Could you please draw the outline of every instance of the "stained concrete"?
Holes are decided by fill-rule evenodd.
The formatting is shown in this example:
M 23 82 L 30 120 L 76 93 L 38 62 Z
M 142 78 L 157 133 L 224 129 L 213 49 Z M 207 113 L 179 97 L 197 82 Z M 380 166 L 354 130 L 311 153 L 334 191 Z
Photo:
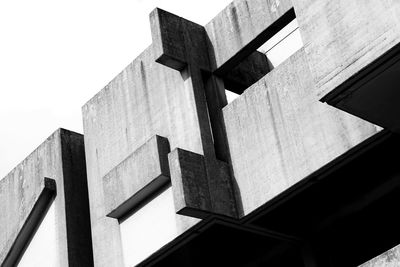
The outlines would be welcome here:
M 238 98 L 223 109 L 234 173 L 240 192 L 245 214 L 249 213 L 258 207 L 289 188 L 296 183 L 369 137 L 381 130 L 374 125 L 315 100 L 315 84 L 310 73 L 306 53 L 301 49 L 247 90 Z
M 296 11 L 302 37 L 310 67 L 311 73 L 316 82 L 316 91 L 319 99 L 326 95 L 387 51 L 400 41 L 400 23 L 399 19 L 400 5 L 398 1 L 389 0 L 385 1 L 376 0 L 370 1 L 335 1 L 293 0 L 293 4 Z
M 293 6 L 291 0 L 236 0 L 230 4 L 205 26 L 209 41 L 209 47 L 214 56 L 213 70 L 231 68 L 229 61 L 238 57 L 239 61 L 246 57 L 261 45 L 279 29 L 273 24 L 281 20 L 284 14 L 289 13 Z M 290 19 L 292 15 L 284 17 L 284 21 L 290 22 L 286 18 Z M 225 72 L 225 70 L 220 70 L 220 72 Z
M 392 1 L 381 2 L 371 1 L 363 7 L 361 1 L 353 3 L 320 1 L 236 0 L 228 6 L 204 27 L 158 8 L 150 14 L 153 43 L 109 84 L 83 107 L 84 126 L 95 265 L 100 266 L 123 266 L 118 219 L 107 217 L 111 211 L 135 196 L 141 186 L 145 189 L 159 173 L 149 176 L 140 167 L 153 165 L 135 154 L 151 136 L 158 135 L 167 138 L 170 144 L 169 165 L 177 212 L 198 217 L 201 212 L 214 212 L 234 217 L 248 214 L 338 157 L 380 131 L 379 127 L 317 101 L 322 95 L 327 94 L 394 44 L 397 36 L 393 15 L 385 16 L 397 12 L 397 4 L 390 12 L 385 8 Z M 226 104 L 223 83 L 241 62 L 296 15 L 305 47 L 259 80 L 262 75 L 241 87 L 242 95 L 222 110 Z M 130 164 L 134 166 L 134 177 L 154 177 L 147 179 L 137 178 L 129 185 L 128 167 L 122 167 Z M 183 232 L 195 223 L 188 217 L 179 217 L 184 224 Z M 257 80 L 251 87 L 244 88 Z
M 160 189 L 164 185 L 170 182 L 170 175 L 167 155 L 170 152 L 168 139 L 155 135 L 118 165 L 103 177 L 103 186 L 105 198 L 105 204 L 106 214 L 111 217 L 119 219 L 132 209 L 136 208 L 140 203 Z
M 103 181 L 103 177 L 133 153 L 151 137 L 156 134 L 168 138 L 171 148 L 179 147 L 200 154 L 204 153 L 199 124 L 193 91 L 188 87 L 191 81 L 182 76 L 179 72 L 165 67 L 155 62 L 155 58 L 152 47 L 149 47 L 112 81 L 83 107 L 83 114 L 85 137 L 86 158 L 88 169 L 88 179 L 95 266 L 123 266 L 123 260 L 118 219 L 107 217 L 106 200 Z M 183 231 L 198 221 L 188 217 L 179 216 L 179 227 Z M 137 177 L 144 176 L 145 170 L 141 169 Z
M 85 161 L 83 146 L 83 136 L 63 129 L 55 131 L 51 136 L 5 177 L 0 182 L 0 230 L 0 260 L 2 264 L 5 257 L 27 219 L 44 187 L 44 177 L 50 177 L 55 180 L 57 195 L 54 201 L 56 222 L 55 220 L 56 237 L 58 241 L 57 249 L 58 253 L 58 261 L 56 266 L 93 266 L 89 212 L 87 192 Z

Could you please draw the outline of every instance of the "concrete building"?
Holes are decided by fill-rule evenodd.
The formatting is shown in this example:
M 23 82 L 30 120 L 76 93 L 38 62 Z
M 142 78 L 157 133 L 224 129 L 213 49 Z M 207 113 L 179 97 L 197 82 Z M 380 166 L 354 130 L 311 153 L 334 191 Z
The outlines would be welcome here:
M 153 43 L 83 107 L 84 136 L 63 130 L 56 132 L 0 182 L 0 266 L 16 266 L 24 256 L 50 206 L 54 206 L 55 257 L 53 266 L 309 266 L 400 266 L 400 220 L 396 210 L 400 195 L 400 166 L 398 162 L 400 143 L 399 96 L 395 78 L 399 76 L 400 2 L 392 0 L 349 1 L 305 0 L 235 0 L 204 26 L 157 8 L 150 15 Z M 231 92 L 237 94 L 236 99 L 228 102 Z

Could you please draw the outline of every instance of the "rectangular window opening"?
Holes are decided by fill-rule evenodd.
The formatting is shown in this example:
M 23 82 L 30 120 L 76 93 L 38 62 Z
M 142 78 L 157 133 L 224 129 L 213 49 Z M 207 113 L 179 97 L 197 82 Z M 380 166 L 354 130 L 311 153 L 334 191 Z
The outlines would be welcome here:
M 228 104 L 233 101 L 248 88 L 287 59 L 297 51 L 303 47 L 303 43 L 301 37 L 298 23 L 293 10 L 278 23 L 271 28 L 278 29 L 271 34 L 265 34 L 264 40 L 261 40 L 262 44 L 255 49 L 246 57 L 223 75 L 222 76 L 223 81 Z M 258 45 L 261 41 L 257 40 Z M 272 32 L 273 30 L 268 30 Z
M 171 183 L 161 189 L 158 193 L 154 195 L 132 213 L 124 218 L 124 220 L 120 222 L 120 229 L 123 252 L 124 262 L 125 266 L 135 266 L 159 249 L 174 239 L 179 233 L 178 225 L 174 205 L 172 188 Z

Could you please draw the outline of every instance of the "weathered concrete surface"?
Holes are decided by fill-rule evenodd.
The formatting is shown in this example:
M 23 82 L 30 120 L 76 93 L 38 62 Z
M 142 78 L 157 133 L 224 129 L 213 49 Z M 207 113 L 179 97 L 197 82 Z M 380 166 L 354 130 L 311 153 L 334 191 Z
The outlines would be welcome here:
M 187 89 L 193 92 L 201 136 L 202 143 L 207 184 L 209 193 L 209 200 L 213 205 L 211 210 L 204 210 L 203 212 L 219 213 L 227 216 L 238 217 L 237 201 L 230 177 L 220 171 L 220 163 L 216 156 L 225 161 L 229 161 L 225 130 L 223 126 L 221 104 L 227 100 L 219 92 L 225 89 L 218 87 L 218 83 L 208 82 L 213 79 L 210 77 L 211 69 L 210 58 L 206 35 L 204 27 L 165 11 L 156 8 L 150 15 L 150 19 L 152 27 L 153 45 L 153 49 L 157 58 L 156 61 L 169 67 L 179 70 L 184 78 L 184 83 Z M 197 205 L 196 210 L 200 207 L 206 208 L 206 205 Z M 184 63 L 183 68 L 176 68 L 176 66 L 180 66 Z
M 123 266 L 123 261 L 118 220 L 108 217 L 105 202 L 103 177 L 141 146 L 152 136 L 156 134 L 168 138 L 171 148 L 179 147 L 200 154 L 204 153 L 193 90 L 190 90 L 191 80 L 174 70 L 165 67 L 155 62 L 155 58 L 152 47 L 149 47 L 100 92 L 83 107 L 83 114 L 87 165 L 93 239 L 95 266 Z M 183 231 L 192 225 L 197 219 L 179 216 Z
M 226 193 L 225 188 L 232 187 L 228 164 L 221 161 L 217 161 L 218 166 L 217 170 L 220 180 L 214 179 L 212 183 L 207 176 L 206 163 L 204 156 L 177 148 L 172 151 L 168 156 L 170 166 L 172 187 L 174 192 L 174 200 L 176 211 L 180 214 L 194 217 L 203 218 L 207 216 L 211 213 L 229 215 L 224 213 L 226 208 L 231 203 L 225 203 L 214 199 L 216 194 L 222 195 Z M 228 200 L 229 198 L 224 198 Z
M 395 45 L 400 42 L 400 25 L 399 21 L 400 3 L 392 0 L 352 1 L 341 0 L 337 1 L 293 0 L 293 4 L 295 8 L 305 49 L 311 70 L 311 74 L 316 82 L 316 91 L 319 99 L 326 95 L 369 64 Z
M 236 0 L 231 3 L 212 20 L 205 27 L 209 40 L 209 48 L 215 60 L 213 70 L 219 69 L 229 61 L 238 56 L 239 61 L 243 59 L 261 45 L 279 29 L 272 25 L 279 20 L 282 16 L 290 11 L 293 7 L 290 0 Z M 239 56 L 240 52 L 244 55 Z
M 211 199 L 210 193 L 207 180 L 207 174 L 204 157 L 201 155 L 176 148 L 168 156 L 171 168 L 171 177 L 172 187 L 174 194 L 174 202 L 176 210 L 181 214 L 197 217 L 203 217 L 197 213 L 202 211 L 211 210 L 213 205 Z
M 170 182 L 170 175 L 167 155 L 170 152 L 168 139 L 155 135 L 130 155 L 122 162 L 103 177 L 103 186 L 105 198 L 106 213 L 110 216 L 118 219 L 131 209 L 132 209 L 147 197 L 153 194 L 165 184 Z
M 158 8 L 157 8 L 150 13 L 150 20 L 153 44 L 152 44 L 157 62 L 177 70 L 180 71 L 190 63 L 194 63 L 202 69 L 205 70 L 210 70 L 210 59 L 208 53 L 207 39 L 204 27 L 195 23 Z
M 359 266 L 360 267 L 396 267 L 400 266 L 400 245 L 397 246 L 372 259 L 365 263 Z
M 0 183 L 0 195 L 1 211 L 4 215 L 0 220 L 0 225 L 4 225 L 7 227 L 2 227 L 2 235 L 0 235 L 0 241 L 2 245 L 0 253 L 0 260 L 1 266 L 14 266 L 16 262 L 18 262 L 31 234 L 32 228 L 28 230 L 23 230 L 29 228 L 28 224 L 33 222 L 29 220 L 34 212 L 33 209 L 40 205 L 46 207 L 49 203 L 39 203 L 45 194 L 46 190 L 50 190 L 48 181 L 44 179 L 37 179 L 37 185 L 27 190 L 20 184 L 25 181 L 21 180 L 3 179 Z M 27 203 L 21 203 L 21 195 L 28 200 Z M 54 179 L 53 182 L 53 198 L 55 195 L 56 189 Z M 19 208 L 24 204 L 26 205 L 22 211 L 19 209 L 12 209 L 16 207 Z M 45 212 L 45 210 L 41 210 L 41 212 Z
M 83 146 L 83 136 L 60 128 L 54 133 L 29 156 L 0 181 L 0 263 L 4 257 L 26 219 L 43 187 L 43 177 L 50 177 L 56 181 L 57 195 L 54 201 L 56 222 L 56 234 L 58 245 L 58 261 L 57 266 L 93 266 L 91 242 L 90 223 L 86 181 L 85 158 Z
M 307 54 L 301 49 L 255 84 L 244 92 L 241 96 L 224 108 L 224 113 L 234 173 L 243 203 L 244 213 L 247 214 L 299 181 L 374 134 L 379 130 L 376 126 L 315 100 L 315 85 L 312 78 L 307 61 Z

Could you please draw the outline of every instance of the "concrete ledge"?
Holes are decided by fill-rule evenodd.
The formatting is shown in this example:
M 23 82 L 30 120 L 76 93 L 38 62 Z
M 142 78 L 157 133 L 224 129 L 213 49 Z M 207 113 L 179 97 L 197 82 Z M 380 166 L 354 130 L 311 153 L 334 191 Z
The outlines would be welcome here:
M 151 138 L 106 175 L 102 178 L 105 198 L 105 213 L 110 217 L 119 219 L 164 185 L 170 181 L 170 177 L 167 155 L 170 151 L 168 139 L 156 135 Z
M 7 244 L 0 253 L 0 260 L 2 267 L 12 267 L 17 265 L 18 263 L 33 237 L 41 222 L 45 216 L 47 211 L 55 197 L 56 193 L 56 184 L 55 180 L 48 178 L 44 178 L 40 187 L 40 194 L 36 198 L 33 204 L 34 204 L 29 214 L 23 222 L 22 227 L 18 230 L 15 231 L 16 237 L 11 236 L 8 240 Z M 1 202 L 3 205 L 8 203 Z

